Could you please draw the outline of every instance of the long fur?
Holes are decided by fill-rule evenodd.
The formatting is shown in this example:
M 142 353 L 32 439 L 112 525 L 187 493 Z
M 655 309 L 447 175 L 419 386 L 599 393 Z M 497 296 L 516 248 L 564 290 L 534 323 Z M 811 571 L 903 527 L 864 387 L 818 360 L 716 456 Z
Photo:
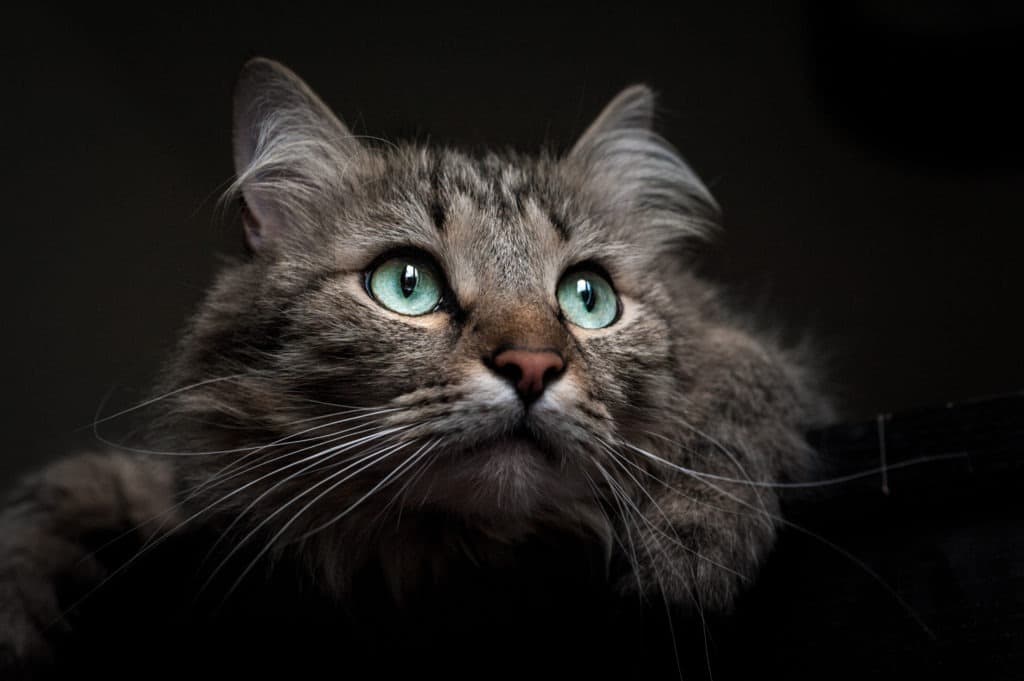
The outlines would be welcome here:
M 211 549 L 210 571 L 235 570 L 238 579 L 272 579 L 274 561 L 286 556 L 299 563 L 326 598 L 342 603 L 351 596 L 353 577 L 369 565 L 381 570 L 398 599 L 431 583 L 453 563 L 506 564 L 522 545 L 565 534 L 588 542 L 627 570 L 609 573 L 609 590 L 724 611 L 752 578 L 773 542 L 780 506 L 768 483 L 801 478 L 813 467 L 813 454 L 802 439 L 804 430 L 829 418 L 829 408 L 805 362 L 723 306 L 715 287 L 697 277 L 679 252 L 715 230 L 717 206 L 705 187 L 668 143 L 651 130 L 653 95 L 640 85 L 617 97 L 565 157 L 465 152 L 412 145 L 372 145 L 359 142 L 297 76 L 271 61 L 255 60 L 242 75 L 235 104 L 237 178 L 230 195 L 245 203 L 252 256 L 224 267 L 184 334 L 150 407 L 146 454 L 110 453 L 64 461 L 31 481 L 0 517 L 0 642 L 19 660 L 50 654 L 40 622 L 57 620 L 67 598 L 56 585 L 81 562 L 94 531 L 141 533 L 140 543 L 204 527 L 221 537 Z M 411 250 L 434 261 L 448 289 L 442 309 L 420 317 L 406 317 L 382 307 L 365 289 L 366 275 L 382 258 Z M 605 329 L 585 330 L 566 320 L 554 295 L 561 277 L 578 266 L 606 274 L 621 300 L 621 316 Z M 504 347 L 542 348 L 564 358 L 564 372 L 529 406 L 488 360 Z M 241 571 L 230 560 L 243 548 L 257 554 Z M 120 569 L 107 565 L 85 581 L 93 583 Z

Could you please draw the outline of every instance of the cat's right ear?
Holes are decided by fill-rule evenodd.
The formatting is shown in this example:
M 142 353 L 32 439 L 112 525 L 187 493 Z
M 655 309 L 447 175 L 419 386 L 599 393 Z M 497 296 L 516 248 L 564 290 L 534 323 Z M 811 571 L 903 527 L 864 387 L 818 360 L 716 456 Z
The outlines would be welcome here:
M 570 156 L 578 156 L 587 154 L 594 147 L 600 144 L 603 138 L 621 131 L 634 131 L 642 133 L 649 133 L 653 127 L 655 112 L 655 96 L 650 88 L 642 84 L 629 86 L 617 95 L 604 109 L 581 136 L 570 153 Z
M 265 58 L 256 58 L 245 64 L 238 79 L 234 94 L 233 141 L 236 178 L 233 188 L 243 198 L 243 221 L 247 242 L 252 250 L 258 252 L 274 246 L 302 221 L 316 213 L 310 189 L 331 182 L 362 148 L 346 127 L 297 75 L 281 64 Z
M 612 213 L 628 214 L 628 218 L 618 222 L 628 225 L 628 237 L 635 242 L 646 240 L 655 251 L 687 249 L 692 242 L 708 238 L 717 223 L 718 209 L 714 199 L 706 187 L 674 148 L 653 129 L 655 114 L 655 95 L 646 85 L 635 85 L 625 89 L 611 101 L 583 134 L 564 159 L 565 167 Z

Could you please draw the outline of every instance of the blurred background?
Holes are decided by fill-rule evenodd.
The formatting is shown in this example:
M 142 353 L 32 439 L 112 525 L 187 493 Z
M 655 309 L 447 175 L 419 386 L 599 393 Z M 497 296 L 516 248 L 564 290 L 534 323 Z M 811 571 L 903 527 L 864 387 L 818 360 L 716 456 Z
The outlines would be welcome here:
M 416 137 L 444 144 L 566 148 L 620 87 L 644 80 L 661 92 L 661 129 L 706 181 L 724 208 L 724 233 L 703 257 L 704 272 L 727 285 L 739 303 L 775 320 L 795 338 L 808 333 L 828 355 L 831 385 L 850 420 L 913 406 L 936 404 L 1024 389 L 1021 252 L 1024 245 L 1024 108 L 1019 97 L 1024 63 L 1024 5 L 1012 2 L 876 0 L 818 3 L 780 0 L 772 3 L 675 3 L 671 9 L 644 9 L 631 2 L 579 11 L 516 4 L 457 11 L 367 4 L 310 8 L 232 3 L 192 11 L 157 7 L 104 15 L 85 3 L 68 9 L 38 4 L 5 11 L 2 125 L 4 260 L 4 450 L 0 457 L 0 482 L 55 455 L 95 442 L 89 426 L 101 406 L 106 414 L 141 399 L 223 256 L 241 252 L 237 226 L 217 216 L 216 199 L 231 178 L 230 99 L 234 78 L 245 59 L 262 54 L 293 67 L 357 132 L 391 138 Z

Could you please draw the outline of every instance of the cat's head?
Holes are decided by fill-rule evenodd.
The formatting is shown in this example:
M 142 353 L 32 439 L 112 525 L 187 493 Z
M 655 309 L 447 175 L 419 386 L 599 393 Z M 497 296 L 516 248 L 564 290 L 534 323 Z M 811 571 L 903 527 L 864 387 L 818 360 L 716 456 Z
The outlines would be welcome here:
M 712 229 L 717 209 L 706 188 L 667 142 L 652 131 L 653 96 L 644 85 L 628 88 L 612 101 L 567 153 L 560 155 L 475 154 L 413 145 L 384 144 L 352 134 L 298 77 L 276 63 L 257 59 L 246 66 L 236 93 L 234 146 L 237 175 L 233 195 L 241 200 L 250 257 L 225 269 L 193 322 L 170 374 L 169 389 L 178 389 L 168 431 L 181 448 L 227 451 L 227 455 L 187 458 L 192 484 L 206 484 L 219 495 L 249 485 L 220 508 L 245 508 L 255 522 L 301 534 L 392 511 L 434 510 L 477 520 L 511 536 L 543 523 L 607 531 L 601 493 L 611 476 L 631 486 L 611 452 L 623 455 L 623 442 L 659 447 L 682 430 L 673 417 L 687 408 L 695 424 L 716 408 L 704 385 L 696 377 L 707 366 L 725 367 L 732 359 L 730 340 L 716 334 L 714 295 L 688 271 L 685 252 Z M 713 375 L 719 383 L 742 381 L 742 361 Z M 766 352 L 742 338 L 751 353 Z

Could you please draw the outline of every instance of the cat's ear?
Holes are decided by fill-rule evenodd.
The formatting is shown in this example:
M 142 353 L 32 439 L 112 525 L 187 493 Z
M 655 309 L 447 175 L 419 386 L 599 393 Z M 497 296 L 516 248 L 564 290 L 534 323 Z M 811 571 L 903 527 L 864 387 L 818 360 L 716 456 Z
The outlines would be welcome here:
M 592 147 L 598 144 L 607 135 L 621 130 L 644 131 L 652 131 L 656 104 L 654 92 L 647 86 L 642 84 L 636 84 L 626 88 L 611 101 L 581 136 L 571 151 L 570 155 L 584 154 Z
M 234 158 L 236 174 L 235 190 L 240 192 L 244 201 L 243 222 L 249 246 L 256 252 L 271 246 L 299 221 L 310 216 L 311 189 L 328 183 L 363 149 L 346 127 L 299 77 L 281 64 L 264 58 L 257 58 L 245 63 L 237 82 L 234 95 L 233 134 Z
M 644 219 L 638 223 L 655 230 L 662 228 L 658 240 L 675 242 L 706 237 L 717 222 L 718 207 L 709 191 L 675 149 L 653 129 L 656 106 L 656 97 L 648 86 L 640 84 L 627 87 L 609 103 L 582 135 L 567 156 L 566 161 L 591 189 L 617 210 L 643 213 Z

